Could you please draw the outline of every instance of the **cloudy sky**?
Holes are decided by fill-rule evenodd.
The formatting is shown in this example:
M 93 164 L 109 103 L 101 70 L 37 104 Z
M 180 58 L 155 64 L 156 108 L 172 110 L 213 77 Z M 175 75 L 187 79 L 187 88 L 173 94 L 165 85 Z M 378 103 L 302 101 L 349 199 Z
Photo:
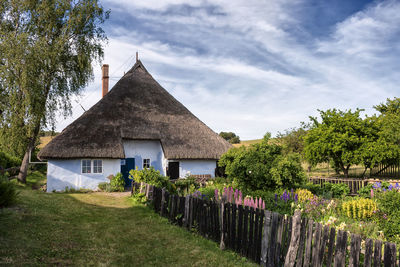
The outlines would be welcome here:
M 111 16 L 104 26 L 109 41 L 105 49 L 104 63 L 110 64 L 111 88 L 135 62 L 135 52 L 139 50 L 139 58 L 157 81 L 200 119 L 216 132 L 232 131 L 238 134 L 242 140 L 260 138 L 267 132 L 276 133 L 292 127 L 299 126 L 301 121 L 308 121 L 308 116 L 317 114 L 317 109 L 337 108 L 342 109 L 364 108 L 368 114 L 374 113 L 372 106 L 396 96 L 400 96 L 400 1 L 314 0 L 240 0 L 230 1 L 214 0 L 210 1 L 154 0 L 108 0 L 102 2 L 104 7 L 111 10 Z M 66 119 L 60 118 L 57 128 L 58 132 L 83 113 L 80 103 L 86 110 L 97 102 L 101 95 L 101 62 L 94 65 L 95 79 L 73 103 L 73 116 Z

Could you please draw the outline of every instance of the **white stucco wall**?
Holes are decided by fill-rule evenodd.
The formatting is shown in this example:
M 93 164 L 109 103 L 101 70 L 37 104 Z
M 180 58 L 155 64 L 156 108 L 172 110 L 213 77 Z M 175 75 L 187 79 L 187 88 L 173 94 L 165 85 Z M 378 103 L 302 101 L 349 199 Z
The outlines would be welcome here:
M 141 171 L 143 164 L 143 159 L 150 159 L 150 165 L 154 167 L 157 171 L 158 169 L 162 175 L 166 175 L 166 170 L 164 154 L 162 148 L 160 141 L 156 140 L 124 140 L 123 143 L 126 158 L 135 158 L 135 164 Z
M 194 174 L 199 175 L 209 174 L 214 178 L 215 176 L 216 160 L 179 160 L 180 176 L 180 178 L 184 178 L 190 171 L 190 174 Z
M 94 190 L 98 188 L 98 184 L 102 182 L 110 182 L 107 178 L 111 174 L 115 175 L 116 173 L 120 172 L 120 159 L 102 159 L 103 163 L 103 173 L 99 174 L 95 173 L 87 174 L 81 174 L 81 159 L 74 159 L 72 160 L 48 160 L 47 177 L 47 192 L 51 192 L 54 190 L 59 191 L 63 191 L 66 187 L 71 188 L 77 189 L 82 188 Z

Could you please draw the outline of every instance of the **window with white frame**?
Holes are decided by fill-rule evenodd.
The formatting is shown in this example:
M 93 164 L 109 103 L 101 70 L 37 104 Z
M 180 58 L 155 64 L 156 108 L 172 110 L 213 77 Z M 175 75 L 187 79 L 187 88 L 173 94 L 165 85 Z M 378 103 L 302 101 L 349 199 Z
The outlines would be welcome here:
M 81 169 L 82 173 L 88 173 L 86 174 L 93 173 L 103 173 L 103 169 L 102 160 L 93 160 L 85 159 L 81 161 Z
M 82 169 L 82 173 L 91 173 L 91 160 L 82 160 L 81 163 Z
M 143 159 L 143 169 L 145 169 L 150 168 L 150 159 Z
M 102 173 L 102 160 L 93 160 L 93 173 Z

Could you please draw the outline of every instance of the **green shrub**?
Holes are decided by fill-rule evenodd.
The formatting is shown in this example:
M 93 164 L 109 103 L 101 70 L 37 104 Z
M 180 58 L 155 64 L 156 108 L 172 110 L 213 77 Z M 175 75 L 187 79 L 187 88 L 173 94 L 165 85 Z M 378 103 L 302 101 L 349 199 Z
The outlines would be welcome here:
M 309 190 L 310 191 L 315 195 L 320 195 L 324 194 L 324 189 L 318 184 L 314 184 L 309 182 L 309 183 L 304 184 L 300 186 L 300 188 Z
M 100 182 L 98 186 L 101 191 L 106 192 L 112 192 L 111 184 L 107 182 L 102 182 L 101 184 Z
M 399 242 L 400 240 L 400 193 L 395 190 L 377 193 L 376 193 L 375 197 L 377 201 L 379 210 L 378 218 L 378 222 L 380 226 L 383 231 L 386 238 L 390 241 L 395 242 Z
M 371 198 L 371 191 L 373 188 L 373 184 L 368 184 L 368 185 L 363 187 L 359 190 L 358 191 L 359 196 L 365 198 Z
M 215 188 L 216 187 L 212 186 L 207 187 L 209 186 L 205 187 L 202 187 L 198 189 L 199 192 L 203 195 L 204 195 L 205 198 L 210 200 L 213 199 L 214 199 L 215 192 Z
M 134 202 L 142 204 L 146 204 L 147 203 L 147 199 L 145 193 L 137 193 L 133 195 L 131 196 L 133 197 L 131 197 Z
M 171 193 L 176 193 L 176 186 L 170 182 L 168 177 L 161 175 L 159 171 L 155 170 L 153 166 L 149 167 L 151 168 L 146 168 L 142 170 L 138 170 L 138 168 L 135 169 L 137 170 L 131 170 L 129 173 L 129 178 L 134 180 L 137 184 L 142 182 L 161 188 L 166 188 L 167 191 Z
M 283 155 L 281 146 L 269 143 L 270 134 L 266 134 L 262 142 L 246 147 L 242 146 L 237 148 L 232 148 L 223 154 L 219 162 L 219 166 L 225 168 L 225 172 L 241 190 L 273 190 L 279 187 L 290 188 L 299 186 L 305 182 L 305 176 L 304 171 L 301 165 L 300 158 L 298 154 Z
M 184 194 L 189 192 L 191 188 L 197 189 L 201 186 L 196 182 L 196 178 L 192 176 L 190 176 L 188 177 L 183 179 L 179 179 L 174 182 L 174 184 L 176 187 L 177 192 L 181 195 L 185 195 Z
M 123 175 L 121 173 L 117 173 L 111 180 L 110 182 L 111 190 L 113 191 L 122 192 L 124 191 L 125 181 Z
M 21 161 L 19 158 L 15 157 L 12 156 L 5 152 L 0 151 L 0 170 L 1 168 L 5 169 L 13 167 L 17 167 L 21 165 Z
M 330 183 L 325 183 L 324 186 L 324 193 L 331 193 L 331 197 L 336 198 L 340 198 L 344 197 L 349 194 L 350 190 L 348 185 L 346 184 L 340 183 L 336 184 Z
M 14 184 L 13 183 L 9 181 L 7 177 L 3 175 L 0 175 L 0 208 L 9 206 L 15 203 L 17 199 L 18 192 L 17 192 Z

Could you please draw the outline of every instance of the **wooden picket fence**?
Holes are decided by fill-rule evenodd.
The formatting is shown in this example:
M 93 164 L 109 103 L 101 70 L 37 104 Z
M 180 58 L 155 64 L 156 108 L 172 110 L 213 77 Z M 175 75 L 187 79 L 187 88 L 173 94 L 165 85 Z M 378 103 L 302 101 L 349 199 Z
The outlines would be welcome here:
M 170 194 L 166 190 L 145 184 L 135 184 L 134 188 L 145 194 L 153 206 L 154 210 L 162 216 L 168 218 L 170 222 L 191 230 L 197 231 L 200 235 L 220 243 L 220 249 L 230 249 L 263 266 L 273 267 L 280 266 L 314 266 L 318 267 L 343 266 L 399 266 L 397 259 L 396 244 L 377 240 L 366 239 L 362 249 L 360 236 L 343 231 L 317 223 L 310 219 L 301 218 L 300 211 L 296 211 L 294 217 L 284 216 L 273 212 L 230 203 L 209 201 L 189 196 L 184 197 Z
M 348 185 L 348 186 L 350 190 L 350 194 L 353 195 L 357 194 L 360 189 L 365 186 L 367 186 L 371 179 L 359 179 L 343 178 L 339 178 L 319 177 L 310 177 L 308 180 L 314 184 L 318 184 L 322 187 L 323 187 L 325 183 L 332 183 L 336 184 L 340 183 Z

